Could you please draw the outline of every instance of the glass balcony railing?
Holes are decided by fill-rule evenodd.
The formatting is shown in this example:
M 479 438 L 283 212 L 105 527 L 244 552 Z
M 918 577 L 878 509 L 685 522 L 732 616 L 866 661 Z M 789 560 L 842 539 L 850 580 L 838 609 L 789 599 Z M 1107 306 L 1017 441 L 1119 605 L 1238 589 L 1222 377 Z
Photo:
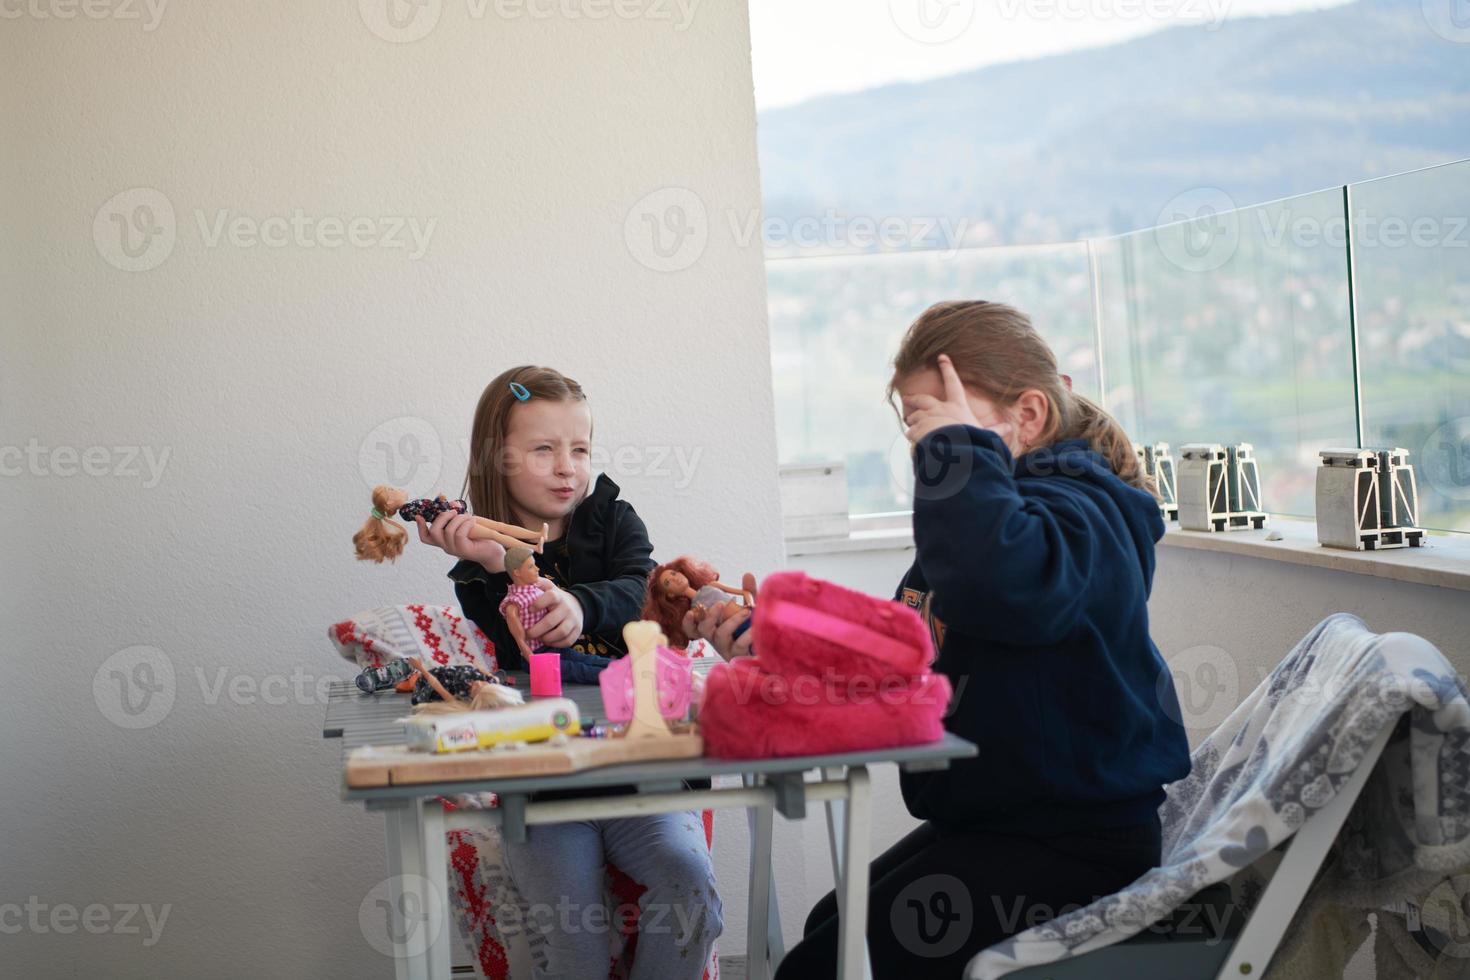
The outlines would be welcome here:
M 853 515 L 907 510 L 911 499 L 906 443 L 882 394 L 902 331 L 929 303 L 948 298 L 985 298 L 1009 303 L 1029 313 L 1080 392 L 1099 397 L 1137 441 L 1252 443 L 1256 449 L 1268 511 L 1311 518 L 1319 449 L 1347 445 L 1404 447 L 1418 470 L 1423 526 L 1470 532 L 1470 164 L 1466 161 L 1244 208 L 1233 208 L 1218 191 L 1182 198 L 1184 220 L 1116 237 L 1055 245 L 773 259 L 767 263 L 779 451 L 782 463 L 845 460 Z

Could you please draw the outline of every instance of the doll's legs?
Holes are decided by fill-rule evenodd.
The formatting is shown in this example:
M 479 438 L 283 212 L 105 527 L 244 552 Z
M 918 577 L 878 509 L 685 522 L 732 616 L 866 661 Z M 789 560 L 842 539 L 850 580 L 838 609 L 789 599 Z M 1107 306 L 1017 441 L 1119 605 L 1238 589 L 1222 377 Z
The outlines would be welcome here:
M 539 554 L 547 536 L 548 525 L 544 522 L 538 531 L 477 516 L 477 525 L 470 537 L 477 539 L 491 537 L 506 547 L 532 545 Z
M 700 813 L 681 812 L 605 821 L 601 823 L 608 860 L 645 889 L 639 898 L 638 941 L 629 980 L 700 980 L 714 943 L 723 930 L 722 909 Z

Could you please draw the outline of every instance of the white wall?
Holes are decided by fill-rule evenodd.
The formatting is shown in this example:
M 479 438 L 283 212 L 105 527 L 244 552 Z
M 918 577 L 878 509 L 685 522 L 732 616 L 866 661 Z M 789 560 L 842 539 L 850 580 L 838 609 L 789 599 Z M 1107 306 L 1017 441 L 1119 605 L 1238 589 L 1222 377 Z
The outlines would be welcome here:
M 369 1 L 167 4 L 155 26 L 144 4 L 87 9 L 142 12 L 145 20 L 100 19 L 42 0 L 0 28 L 0 317 L 1 578 L 8 697 L 0 721 L 0 903 L 170 907 L 159 941 L 121 932 L 59 934 L 46 919 L 0 938 L 6 975 L 140 977 L 391 976 L 358 927 L 358 906 L 384 875 L 381 819 L 338 800 L 338 747 L 322 740 L 314 680 L 347 673 L 324 638 L 328 623 L 379 603 L 453 600 L 443 557 L 414 545 L 395 568 L 355 564 L 348 544 L 390 446 L 397 475 L 412 484 L 458 491 L 472 409 L 483 385 L 506 365 L 549 362 L 585 383 L 610 469 L 647 520 L 661 555 L 693 551 L 732 571 L 777 567 L 781 556 L 763 271 L 758 241 L 738 248 L 728 218 L 759 206 L 746 5 L 699 3 L 631 4 L 603 20 L 498 16 L 495 2 L 433 0 L 419 10 L 440 20 L 423 39 L 399 44 Z M 374 243 L 391 215 L 434 224 L 422 257 L 409 248 L 317 244 L 322 217 L 365 218 Z M 743 949 L 744 821 L 722 816 L 716 850 L 730 915 L 726 950 Z M 300 211 L 304 231 L 288 228 L 284 248 L 210 237 L 220 212 L 258 222 Z M 696 231 L 660 272 L 642 217 L 682 203 Z M 152 658 L 160 691 L 131 730 L 111 670 L 132 679 L 137 657 Z M 152 249 L 129 259 L 111 214 L 142 219 L 138 204 L 154 205 Z M 667 448 L 700 455 L 690 480 L 660 457 Z M 799 841 L 788 832 L 778 854 L 800 881 Z M 163 472 L 132 475 L 131 449 L 147 449 Z

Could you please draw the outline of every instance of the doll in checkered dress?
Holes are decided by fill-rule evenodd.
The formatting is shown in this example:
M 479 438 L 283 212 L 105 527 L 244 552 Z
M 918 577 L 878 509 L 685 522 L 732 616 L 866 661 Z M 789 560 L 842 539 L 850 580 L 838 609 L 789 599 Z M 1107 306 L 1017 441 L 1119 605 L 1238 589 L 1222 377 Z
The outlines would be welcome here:
M 530 654 L 545 650 L 545 645 L 538 639 L 528 639 L 528 631 L 545 616 L 545 610 L 534 605 L 537 600 L 551 585 L 542 579 L 530 548 L 514 547 L 506 550 L 505 565 L 512 584 L 498 607 L 526 663 L 530 664 Z
M 545 607 L 536 607 L 537 599 L 554 585 L 542 577 L 530 548 L 510 548 L 506 554 L 506 565 L 511 584 L 498 608 L 527 665 L 531 654 L 548 650 L 545 643 L 528 635 L 532 627 L 546 615 Z M 596 683 L 598 675 L 611 661 L 607 658 L 566 649 L 559 651 L 563 680 L 573 683 Z

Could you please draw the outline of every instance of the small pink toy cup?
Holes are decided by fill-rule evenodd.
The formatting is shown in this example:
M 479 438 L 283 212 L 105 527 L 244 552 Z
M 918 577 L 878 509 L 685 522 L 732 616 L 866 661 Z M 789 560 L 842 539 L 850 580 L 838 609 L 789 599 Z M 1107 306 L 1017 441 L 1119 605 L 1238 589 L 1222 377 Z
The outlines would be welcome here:
M 562 684 L 560 655 L 555 651 L 545 653 L 532 653 L 530 660 L 530 692 L 533 697 L 554 697 L 562 695 Z

